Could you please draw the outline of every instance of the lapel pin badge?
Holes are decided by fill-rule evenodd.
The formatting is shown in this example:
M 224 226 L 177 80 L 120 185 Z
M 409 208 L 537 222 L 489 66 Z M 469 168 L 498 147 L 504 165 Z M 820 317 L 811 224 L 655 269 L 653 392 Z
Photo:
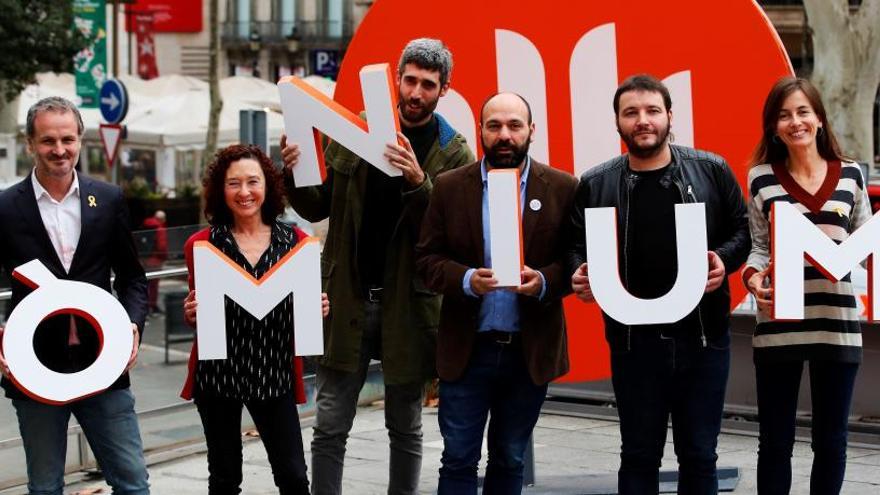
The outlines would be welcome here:
M 529 203 L 529 208 L 533 211 L 538 211 L 541 209 L 542 205 L 541 201 L 538 199 L 532 199 Z
M 89 195 L 87 198 L 89 207 L 95 207 L 97 206 L 96 199 L 94 195 Z

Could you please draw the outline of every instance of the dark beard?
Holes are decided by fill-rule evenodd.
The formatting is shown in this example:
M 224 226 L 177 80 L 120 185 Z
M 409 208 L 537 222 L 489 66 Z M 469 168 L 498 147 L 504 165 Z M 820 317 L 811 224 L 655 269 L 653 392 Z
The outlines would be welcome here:
M 401 114 L 408 122 L 419 122 L 423 120 L 433 113 L 436 108 L 439 99 L 431 102 L 422 101 L 420 107 L 415 111 L 409 110 L 406 104 L 407 102 L 400 93 L 398 96 L 399 100 L 398 107 Z
M 651 146 L 641 146 L 636 143 L 632 136 L 619 132 L 620 135 L 627 147 L 629 153 L 638 158 L 649 158 L 657 155 L 667 144 L 670 130 L 669 125 L 662 132 L 658 132 L 657 138 L 657 143 Z
M 528 154 L 530 143 L 527 139 L 521 147 L 517 147 L 511 143 L 500 147 L 497 143 L 495 147 L 488 147 L 485 142 L 482 143 L 486 162 L 493 168 L 518 168 Z M 513 153 L 509 155 L 501 157 L 496 150 L 501 147 L 505 147 L 513 149 Z

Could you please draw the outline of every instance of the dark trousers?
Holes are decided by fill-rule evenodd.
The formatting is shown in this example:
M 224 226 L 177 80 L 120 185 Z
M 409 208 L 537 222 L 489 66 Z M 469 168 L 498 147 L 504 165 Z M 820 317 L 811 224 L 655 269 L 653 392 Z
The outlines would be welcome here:
M 246 406 L 256 426 L 267 452 L 275 483 L 282 495 L 308 495 L 309 489 L 298 414 L 293 393 L 276 398 L 243 402 L 235 399 L 206 396 L 196 398 L 196 404 L 202 421 L 208 448 L 208 464 L 209 474 L 208 493 L 214 495 L 239 494 L 242 480 L 242 454 L 241 423 L 242 407 Z
M 539 415 L 546 393 L 547 385 L 535 385 L 530 378 L 518 338 L 511 344 L 501 344 L 477 337 L 469 363 L 462 377 L 454 382 L 440 381 L 438 422 L 444 442 L 438 490 L 438 495 L 472 495 L 477 493 L 477 469 L 487 417 L 491 416 L 487 436 L 488 460 L 482 494 L 515 495 L 521 493 L 523 478 L 523 459 L 525 450 Z
M 716 494 L 718 489 L 716 466 L 716 446 L 721 423 L 726 385 L 730 363 L 730 337 L 727 331 L 703 345 L 695 329 L 679 329 L 667 336 L 660 329 L 636 328 L 618 347 L 612 342 L 612 381 L 617 402 L 622 441 L 621 464 L 618 475 L 620 495 L 636 495 L 657 494 L 659 489 L 659 470 L 663 455 L 670 415 L 672 419 L 674 449 L 679 465 L 678 494 Z
M 847 428 L 855 378 L 859 364 L 821 361 L 810 361 L 809 366 L 812 403 L 812 448 L 814 455 L 810 484 L 810 493 L 816 495 L 834 495 L 840 492 L 846 468 Z M 758 493 L 764 495 L 788 494 L 791 486 L 791 459 L 795 436 L 795 422 L 799 388 L 803 370 L 803 361 L 756 365 L 756 374 L 760 429 L 758 461 Z
M 371 356 L 381 356 L 381 304 L 368 302 L 365 306 L 361 359 L 355 372 L 347 372 L 319 365 L 316 371 L 316 422 L 311 446 L 313 483 L 311 492 L 315 495 L 338 495 L 342 493 L 343 472 L 347 440 L 355 418 L 359 394 L 365 382 Z M 412 495 L 417 493 L 422 462 L 422 403 L 424 382 L 418 382 L 403 384 L 385 384 L 385 425 L 389 434 L 388 495 Z

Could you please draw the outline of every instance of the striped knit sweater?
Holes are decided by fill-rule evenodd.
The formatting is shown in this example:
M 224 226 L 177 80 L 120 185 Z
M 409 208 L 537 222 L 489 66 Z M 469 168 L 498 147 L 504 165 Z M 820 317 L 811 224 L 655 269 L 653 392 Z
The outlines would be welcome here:
M 786 201 L 792 204 L 819 228 L 838 244 L 871 218 L 871 214 L 865 184 L 857 163 L 829 162 L 826 178 L 815 195 L 811 195 L 796 182 L 783 164 L 759 165 L 752 168 L 748 176 L 750 196 L 749 213 L 752 247 L 743 274 L 745 282 L 757 270 L 764 270 L 770 262 L 769 229 L 769 217 L 773 201 Z M 861 362 L 862 340 L 857 305 L 849 274 L 837 283 L 827 280 L 810 262 L 805 261 L 805 319 L 798 321 L 772 321 L 765 312 L 758 311 L 756 329 L 753 337 L 754 359 L 758 362 L 817 359 L 856 363 Z

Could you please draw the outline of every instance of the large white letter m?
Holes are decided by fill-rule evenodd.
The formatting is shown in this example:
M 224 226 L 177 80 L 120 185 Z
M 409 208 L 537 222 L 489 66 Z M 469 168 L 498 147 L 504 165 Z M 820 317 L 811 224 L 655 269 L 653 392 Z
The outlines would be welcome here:
M 805 259 L 830 280 L 836 282 L 850 273 L 853 267 L 867 258 L 868 280 L 868 320 L 875 320 L 875 315 L 880 315 L 875 286 L 878 281 L 878 263 L 873 263 L 880 252 L 880 222 L 875 216 L 853 232 L 839 245 L 809 220 L 793 204 L 777 200 L 771 206 L 771 246 L 773 265 L 771 279 L 774 289 L 772 318 L 782 320 L 802 320 L 805 314 L 804 283 L 804 263 Z
M 320 250 L 319 239 L 310 237 L 299 243 L 258 280 L 240 267 L 207 241 L 196 241 L 194 248 L 194 276 L 198 303 L 197 318 L 198 353 L 200 360 L 227 358 L 227 346 L 224 302 L 227 295 L 256 318 L 262 319 L 285 298 L 293 294 L 294 315 L 292 319 L 296 356 L 323 354 L 323 339 L 321 297 Z

